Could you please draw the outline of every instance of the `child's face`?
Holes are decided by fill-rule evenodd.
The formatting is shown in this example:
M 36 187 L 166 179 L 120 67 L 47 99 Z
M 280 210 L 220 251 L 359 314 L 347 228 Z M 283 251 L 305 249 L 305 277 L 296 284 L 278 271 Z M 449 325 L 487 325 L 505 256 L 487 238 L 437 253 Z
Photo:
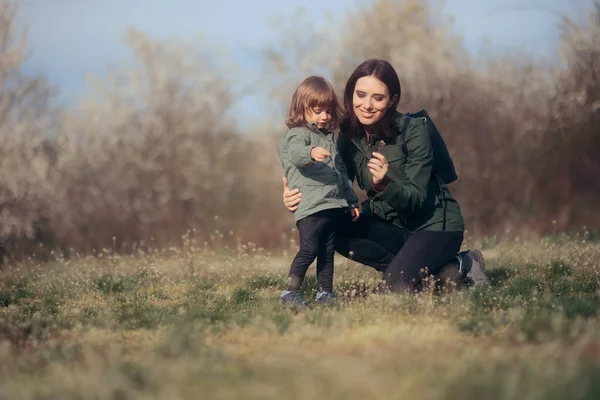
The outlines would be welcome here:
M 308 124 L 312 124 L 312 123 L 316 124 L 319 129 L 324 128 L 332 119 L 332 114 L 331 109 L 327 108 L 318 107 L 316 108 L 311 108 L 306 111 L 305 115 L 305 119 Z

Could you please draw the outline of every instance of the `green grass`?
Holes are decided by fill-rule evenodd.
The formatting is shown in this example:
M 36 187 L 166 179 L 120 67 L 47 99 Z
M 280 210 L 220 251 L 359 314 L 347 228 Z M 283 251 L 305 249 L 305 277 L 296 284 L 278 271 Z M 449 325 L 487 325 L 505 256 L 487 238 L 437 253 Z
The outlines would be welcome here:
M 492 250 L 500 255 L 488 259 L 488 273 L 493 286 L 442 292 L 427 291 L 419 295 L 377 295 L 378 276 L 374 271 L 337 258 L 335 286 L 339 301 L 327 307 L 313 301 L 318 286 L 312 268 L 300 290 L 309 304 L 303 312 L 280 305 L 279 295 L 286 282 L 288 259 L 260 256 L 247 263 L 251 255 L 220 255 L 193 254 L 204 262 L 190 274 L 187 253 L 174 251 L 168 256 L 114 257 L 110 259 L 86 258 L 42 264 L 19 264 L 4 269 L 0 282 L 0 385 L 5 398 L 113 399 L 118 398 L 195 398 L 202 392 L 204 398 L 396 398 L 399 392 L 406 398 L 515 399 L 597 398 L 600 388 L 595 377 L 600 371 L 600 284 L 599 277 L 600 247 L 597 243 L 566 242 L 559 245 L 545 241 L 538 243 L 495 243 Z

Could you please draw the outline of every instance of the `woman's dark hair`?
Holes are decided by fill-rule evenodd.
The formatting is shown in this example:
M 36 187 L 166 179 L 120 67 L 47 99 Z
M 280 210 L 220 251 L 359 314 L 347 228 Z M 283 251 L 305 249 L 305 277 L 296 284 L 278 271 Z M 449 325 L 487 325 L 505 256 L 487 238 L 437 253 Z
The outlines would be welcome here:
M 391 134 L 391 120 L 398 104 L 400 100 L 401 92 L 401 85 L 397 73 L 390 63 L 384 60 L 378 59 L 369 59 L 360 64 L 354 71 L 349 78 L 344 89 L 344 105 L 345 111 L 341 123 L 341 129 L 344 134 L 348 134 L 351 137 L 358 137 L 364 134 L 364 130 L 355 114 L 353 103 L 353 98 L 356 82 L 361 78 L 367 76 L 373 76 L 381 81 L 387 86 L 391 99 L 397 96 L 392 105 L 386 112 L 383 118 L 372 127 L 379 137 L 389 137 Z

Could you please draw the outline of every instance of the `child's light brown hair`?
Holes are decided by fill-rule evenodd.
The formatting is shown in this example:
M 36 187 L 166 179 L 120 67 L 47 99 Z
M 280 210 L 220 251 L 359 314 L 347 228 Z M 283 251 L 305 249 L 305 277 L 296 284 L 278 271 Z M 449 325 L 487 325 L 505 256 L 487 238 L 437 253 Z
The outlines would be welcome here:
M 334 131 L 338 128 L 342 113 L 334 88 L 327 80 L 319 76 L 309 76 L 296 88 L 289 106 L 286 119 L 286 125 L 290 128 L 305 126 L 306 124 L 305 113 L 311 109 L 320 108 L 330 109 L 332 114 L 332 119 L 325 128 Z

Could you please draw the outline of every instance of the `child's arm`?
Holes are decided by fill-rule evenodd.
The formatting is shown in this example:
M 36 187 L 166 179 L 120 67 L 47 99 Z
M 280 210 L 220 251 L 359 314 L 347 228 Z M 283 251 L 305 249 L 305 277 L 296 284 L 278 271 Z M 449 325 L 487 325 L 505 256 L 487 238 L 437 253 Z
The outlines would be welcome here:
M 324 148 L 320 147 L 313 147 L 310 152 L 310 155 L 312 159 L 316 161 L 321 162 L 325 161 L 326 158 L 331 156 L 330 152 Z
M 357 221 L 358 220 L 360 216 L 360 212 L 358 207 L 352 207 L 350 210 L 351 217 L 353 222 Z
M 290 157 L 290 161 L 295 167 L 300 168 L 314 164 L 316 161 L 311 158 L 311 151 L 312 147 L 310 144 L 310 135 L 304 129 L 290 129 L 286 135 L 286 144 L 288 149 L 288 153 Z

